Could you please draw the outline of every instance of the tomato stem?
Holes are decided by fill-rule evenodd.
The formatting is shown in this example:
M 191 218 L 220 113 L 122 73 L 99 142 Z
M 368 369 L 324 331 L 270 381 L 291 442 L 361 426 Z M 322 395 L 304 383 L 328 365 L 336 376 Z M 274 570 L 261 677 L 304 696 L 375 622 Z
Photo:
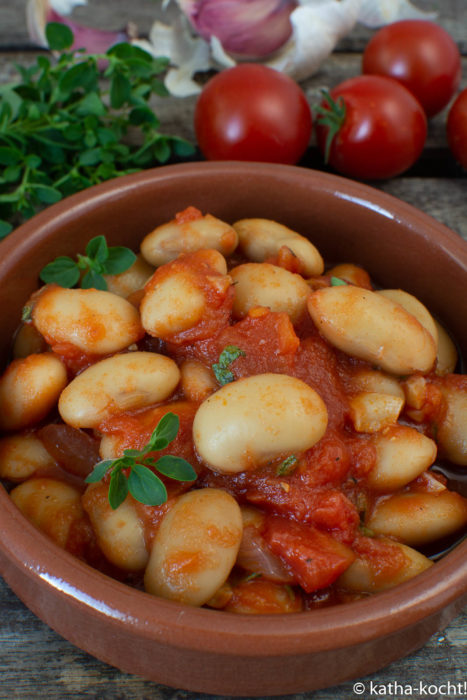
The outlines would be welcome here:
M 328 163 L 332 142 L 344 123 L 346 115 L 346 108 L 344 99 L 340 96 L 335 101 L 327 90 L 322 90 L 323 102 L 314 109 L 317 115 L 316 123 L 327 128 L 327 134 L 325 144 L 324 159 L 326 164 Z

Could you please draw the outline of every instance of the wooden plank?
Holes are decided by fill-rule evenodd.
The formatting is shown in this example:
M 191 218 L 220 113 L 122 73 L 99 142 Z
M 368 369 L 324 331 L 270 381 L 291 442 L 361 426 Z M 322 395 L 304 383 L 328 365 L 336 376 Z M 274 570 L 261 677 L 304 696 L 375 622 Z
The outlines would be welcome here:
M 118 30 L 127 25 L 129 21 L 135 22 L 141 35 L 147 34 L 152 23 L 156 19 L 169 20 L 175 8 L 165 12 L 161 9 L 161 0 L 134 0 L 130 3 L 125 0 L 88 0 L 87 7 L 77 7 L 72 15 L 74 20 L 103 29 Z M 26 0 L 4 0 L 0 9 L 0 48 L 20 50 L 31 46 L 25 26 L 25 14 Z M 465 0 L 413 0 L 416 6 L 428 11 L 436 11 L 438 15 L 437 21 L 449 31 L 458 44 L 463 53 L 467 55 L 467 23 L 458 20 L 465 16 Z M 358 24 L 350 36 L 343 39 L 338 48 L 344 51 L 362 51 L 372 31 Z

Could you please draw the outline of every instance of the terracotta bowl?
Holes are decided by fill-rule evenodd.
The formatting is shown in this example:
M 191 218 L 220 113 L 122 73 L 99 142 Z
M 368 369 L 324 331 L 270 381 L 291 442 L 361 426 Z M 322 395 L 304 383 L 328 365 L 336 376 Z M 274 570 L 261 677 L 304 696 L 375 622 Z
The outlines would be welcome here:
M 0 496 L 0 570 L 6 581 L 31 610 L 65 638 L 100 659 L 123 670 L 174 687 L 209 693 L 249 696 L 295 693 L 333 685 L 372 672 L 420 647 L 458 613 L 467 600 L 467 545 L 465 541 L 423 574 L 394 589 L 354 603 L 302 613 L 274 616 L 245 616 L 204 609 L 194 609 L 142 593 L 106 577 L 61 550 L 26 521 L 2 489 Z M 368 269 L 377 283 L 389 287 L 402 287 L 418 296 L 455 336 L 467 356 L 467 244 L 455 234 L 414 208 L 378 191 L 338 177 L 289 166 L 231 163 L 203 163 L 170 166 L 115 180 L 79 194 L 49 208 L 13 233 L 0 245 L 0 307 L 2 311 L 1 362 L 7 361 L 11 336 L 18 323 L 23 303 L 37 286 L 39 270 L 56 255 L 75 255 L 93 235 L 104 234 L 110 243 L 137 247 L 143 235 L 190 204 L 228 221 L 255 216 L 275 219 L 310 237 L 328 261 L 352 261 Z

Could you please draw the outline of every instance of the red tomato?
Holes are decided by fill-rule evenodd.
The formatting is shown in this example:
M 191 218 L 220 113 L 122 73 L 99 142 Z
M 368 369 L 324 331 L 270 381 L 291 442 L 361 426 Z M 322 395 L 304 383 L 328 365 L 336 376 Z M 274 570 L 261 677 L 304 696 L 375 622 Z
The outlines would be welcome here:
M 241 160 L 295 164 L 308 147 L 312 125 L 310 108 L 303 92 L 293 80 L 273 69 L 257 64 L 242 64 L 218 74 L 207 83 L 198 99 L 195 109 L 194 124 L 199 147 L 208 160 Z
M 377 32 L 369 42 L 363 54 L 363 73 L 368 74 L 379 74 L 394 78 L 400 82 L 417 97 L 429 117 L 438 113 L 446 106 L 458 88 L 461 76 L 461 61 L 458 47 L 450 35 L 441 26 L 425 20 L 403 20 L 386 26 Z
M 399 83 L 389 78 L 365 75 L 350 79 L 335 87 L 329 94 L 333 101 L 345 107 L 336 116 L 334 122 L 336 131 L 329 150 L 327 162 L 340 173 L 360 179 L 384 179 L 400 174 L 409 168 L 420 156 L 425 142 L 427 130 L 426 116 L 420 104 L 412 94 Z M 318 147 L 326 154 L 326 143 L 329 127 L 325 125 L 321 113 L 317 130 Z M 329 104 L 325 98 L 321 106 L 326 108 Z
M 447 121 L 447 137 L 449 146 L 456 160 L 467 170 L 467 87 L 458 96 L 450 109 Z

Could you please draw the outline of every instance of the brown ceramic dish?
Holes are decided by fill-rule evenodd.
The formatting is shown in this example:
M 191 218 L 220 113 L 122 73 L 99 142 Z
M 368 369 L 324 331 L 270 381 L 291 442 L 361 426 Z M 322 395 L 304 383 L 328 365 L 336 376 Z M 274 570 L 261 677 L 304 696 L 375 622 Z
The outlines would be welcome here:
M 187 607 L 136 591 L 95 571 L 60 549 L 28 523 L 3 490 L 0 494 L 0 574 L 30 609 L 71 642 L 120 669 L 175 687 L 202 692 L 249 696 L 293 693 L 334 685 L 350 678 L 368 674 L 423 645 L 428 637 L 446 625 L 461 609 L 467 598 L 467 541 L 462 544 L 423 574 L 396 588 L 367 599 L 337 607 L 281 616 L 244 616 Z M 11 336 L 19 321 L 22 305 L 38 284 L 38 271 L 57 255 L 74 255 L 94 235 L 105 234 L 110 243 L 136 247 L 147 232 L 190 204 L 228 221 L 255 216 L 275 219 L 310 237 L 328 261 L 352 261 L 370 270 L 375 281 L 384 286 L 402 287 L 418 296 L 456 337 L 462 350 L 467 355 L 467 245 L 458 236 L 421 212 L 384 194 L 348 180 L 293 167 L 234 163 L 205 163 L 166 167 L 116 180 L 74 196 L 52 207 L 20 228 L 0 245 L 0 306 L 2 310 L 1 363 L 6 363 Z

